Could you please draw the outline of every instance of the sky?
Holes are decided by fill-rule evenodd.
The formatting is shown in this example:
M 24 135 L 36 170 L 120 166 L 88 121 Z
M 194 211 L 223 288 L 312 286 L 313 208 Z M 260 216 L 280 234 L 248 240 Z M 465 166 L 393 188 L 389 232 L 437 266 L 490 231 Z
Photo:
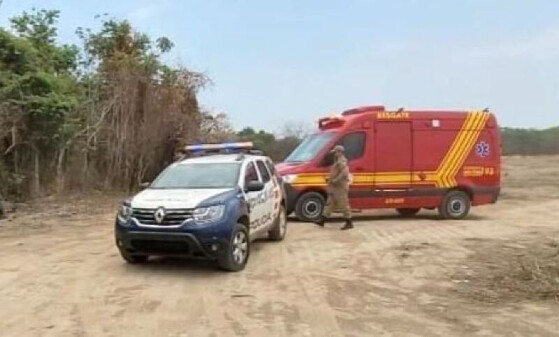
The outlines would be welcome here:
M 63 43 L 79 43 L 74 32 L 77 27 L 99 27 L 94 15 L 106 13 L 113 17 L 128 19 L 137 29 L 156 37 L 167 36 L 176 44 L 166 61 L 206 73 L 214 84 L 199 94 L 200 104 L 214 112 L 226 112 L 237 129 L 249 126 L 278 133 L 286 123 L 302 123 L 314 128 L 317 119 L 355 107 L 367 105 L 384 105 L 390 109 L 482 109 L 487 107 L 495 113 L 503 126 L 543 128 L 559 125 L 559 1 L 518 0 L 397 0 L 393 1 L 341 0 L 284 0 L 280 1 L 242 0 L 50 0 L 3 0 L 0 10 L 0 26 L 7 27 L 9 18 L 33 7 L 60 10 L 59 37 Z

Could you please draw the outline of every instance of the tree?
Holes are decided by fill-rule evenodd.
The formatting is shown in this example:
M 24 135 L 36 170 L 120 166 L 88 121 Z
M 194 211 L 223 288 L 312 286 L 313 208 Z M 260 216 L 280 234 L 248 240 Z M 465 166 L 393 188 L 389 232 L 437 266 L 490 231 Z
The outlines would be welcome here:
M 190 139 L 190 143 L 196 142 L 205 143 L 217 143 L 235 141 L 237 137 L 229 120 L 228 116 L 224 113 L 213 114 L 207 111 L 202 113 L 200 128 L 200 132 L 196 139 Z
M 276 140 L 274 135 L 263 130 L 256 131 L 250 127 L 247 127 L 237 133 L 238 138 L 243 141 L 251 141 L 257 149 L 261 150 L 270 155 L 272 154 L 273 150 L 273 146 Z
M 503 153 L 506 155 L 529 155 L 552 154 L 559 154 L 559 127 L 555 127 L 542 130 L 528 129 L 503 128 L 501 133 L 503 145 Z
M 273 157 L 274 161 L 282 161 L 300 144 L 301 140 L 300 138 L 289 136 L 290 137 L 285 137 L 277 140 L 274 146 Z
M 102 157 L 94 168 L 96 172 L 105 172 L 105 185 L 130 187 L 157 174 L 165 164 L 172 160 L 176 147 L 197 136 L 203 121 L 196 98 L 197 91 L 207 83 L 207 78 L 202 74 L 196 73 L 184 68 L 176 68 L 163 64 L 160 59 L 161 54 L 170 51 L 174 44 L 166 37 L 160 37 L 154 41 L 146 34 L 135 31 L 128 21 L 109 19 L 102 22 L 101 29 L 96 32 L 86 29 L 78 29 L 78 34 L 82 39 L 86 56 L 84 60 L 84 68 L 93 70 L 84 76 L 84 80 L 91 90 L 87 108 L 86 133 L 85 139 L 87 152 L 83 162 L 88 162 L 90 156 Z
M 294 124 L 289 124 L 284 127 L 283 135 L 281 138 L 277 138 L 274 134 L 262 130 L 256 131 L 250 127 L 246 127 L 237 133 L 237 137 L 241 140 L 253 142 L 255 147 L 263 151 L 275 161 L 281 161 L 286 158 L 288 154 L 296 148 L 305 135 L 304 128 Z
M 172 67 L 161 62 L 161 55 L 172 50 L 173 44 L 166 36 L 153 40 L 146 34 L 136 31 L 127 21 L 111 19 L 103 21 L 100 30 L 78 29 L 77 33 L 84 43 L 81 51 L 77 46 L 58 44 L 56 25 L 60 12 L 48 10 L 33 10 L 11 19 L 13 33 L 0 28 L 0 193 L 28 195 L 29 189 L 38 194 L 41 186 L 55 182 L 60 192 L 69 185 L 87 186 L 101 182 L 106 187 L 132 187 L 137 182 L 156 175 L 172 158 L 175 148 L 190 140 L 200 138 L 204 117 L 200 111 L 196 97 L 197 91 L 208 83 L 207 77 L 182 67 Z M 21 188 L 20 182 L 29 183 L 30 189 Z M 17 192 L 13 192 L 12 183 L 18 186 Z
M 10 19 L 16 35 L 0 29 L 0 67 L 3 71 L 0 86 L 0 98 L 4 103 L 2 107 L 2 125 L 8 125 L 11 135 L 4 156 L 13 153 L 11 160 L 16 174 L 21 160 L 31 154 L 33 167 L 32 191 L 36 194 L 40 193 L 41 173 L 41 162 L 47 158 L 49 153 L 56 152 L 59 145 L 68 135 L 70 116 L 76 109 L 78 92 L 76 79 L 71 72 L 76 68 L 77 52 L 74 46 L 59 46 L 55 45 L 56 31 L 55 25 L 59 14 L 58 11 L 35 10 L 30 13 L 25 12 L 20 16 Z M 19 150 L 20 145 L 26 145 L 25 149 Z
M 281 136 L 284 138 L 294 138 L 302 140 L 303 139 L 310 134 L 310 132 L 309 128 L 306 124 L 291 122 L 287 122 L 283 127 L 281 132 Z

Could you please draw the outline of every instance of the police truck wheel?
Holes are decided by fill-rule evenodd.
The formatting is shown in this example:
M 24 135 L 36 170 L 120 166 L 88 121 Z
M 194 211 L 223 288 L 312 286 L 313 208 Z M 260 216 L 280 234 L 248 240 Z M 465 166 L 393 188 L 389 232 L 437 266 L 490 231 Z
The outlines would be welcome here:
M 454 190 L 447 193 L 443 199 L 441 204 L 439 207 L 439 213 L 442 219 L 461 219 L 465 217 L 469 212 L 471 205 L 471 201 L 469 195 L 463 191 Z
M 420 210 L 419 208 L 396 208 L 397 212 L 403 217 L 412 217 L 416 215 Z
M 295 210 L 297 218 L 301 221 L 308 222 L 312 222 L 320 218 L 323 212 L 325 204 L 325 199 L 320 193 L 314 192 L 310 192 L 303 195 L 298 199 Z
M 269 232 L 269 238 L 274 241 L 282 241 L 284 238 L 286 234 L 287 228 L 287 215 L 285 209 L 286 208 L 282 205 L 281 204 L 279 213 L 277 218 L 275 221 L 274 227 Z
M 250 253 L 250 242 L 247 228 L 241 224 L 237 224 L 233 231 L 228 246 L 221 253 L 218 259 L 218 263 L 221 268 L 227 271 L 233 271 L 231 272 L 239 271 L 244 269 L 248 260 Z
M 144 263 L 148 260 L 148 256 L 146 255 L 135 255 L 125 250 L 121 249 L 119 249 L 120 253 L 122 257 L 127 263 L 132 264 L 137 264 Z

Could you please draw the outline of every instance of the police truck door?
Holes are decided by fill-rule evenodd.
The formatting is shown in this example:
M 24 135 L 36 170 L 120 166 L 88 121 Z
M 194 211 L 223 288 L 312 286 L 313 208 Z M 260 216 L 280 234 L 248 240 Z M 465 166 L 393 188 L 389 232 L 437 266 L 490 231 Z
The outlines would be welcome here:
M 256 162 L 258 170 L 260 174 L 261 179 L 264 184 L 264 188 L 262 192 L 262 196 L 263 214 L 261 219 L 261 223 L 262 229 L 268 231 L 270 228 L 274 219 L 274 190 L 275 186 L 273 183 L 271 175 L 265 163 L 261 160 L 257 160 Z
M 250 192 L 245 192 L 246 198 L 250 208 L 249 221 L 250 219 L 250 232 L 258 230 L 261 225 L 262 218 L 265 210 L 265 206 L 262 201 L 262 197 L 264 190 L 260 191 Z M 244 181 L 245 188 L 249 182 L 253 181 L 257 181 L 261 182 L 255 163 L 252 161 L 248 162 L 245 170 Z

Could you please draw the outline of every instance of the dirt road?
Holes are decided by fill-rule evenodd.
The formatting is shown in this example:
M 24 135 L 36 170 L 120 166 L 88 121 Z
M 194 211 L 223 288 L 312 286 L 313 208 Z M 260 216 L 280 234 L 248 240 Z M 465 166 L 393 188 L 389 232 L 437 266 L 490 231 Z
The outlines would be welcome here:
M 308 224 L 292 223 L 286 241 L 279 243 L 260 242 L 255 244 L 247 270 L 239 273 L 222 273 L 206 263 L 164 259 L 137 266 L 125 265 L 114 248 L 112 230 L 116 197 L 91 197 L 85 200 L 44 200 L 17 213 L 14 219 L 0 221 L 0 336 L 355 336 L 469 336 L 474 335 L 529 336 L 559 336 L 559 304 L 552 300 L 520 300 L 491 303 L 469 298 L 459 288 L 470 280 L 456 277 L 476 270 L 469 256 L 495 240 L 559 240 L 559 157 L 523 158 L 506 158 L 503 198 L 497 205 L 475 208 L 467 221 L 437 221 L 434 212 L 421 212 L 416 219 L 402 220 L 391 211 L 373 212 L 356 222 L 356 230 L 340 232 L 337 224 L 321 229 Z

